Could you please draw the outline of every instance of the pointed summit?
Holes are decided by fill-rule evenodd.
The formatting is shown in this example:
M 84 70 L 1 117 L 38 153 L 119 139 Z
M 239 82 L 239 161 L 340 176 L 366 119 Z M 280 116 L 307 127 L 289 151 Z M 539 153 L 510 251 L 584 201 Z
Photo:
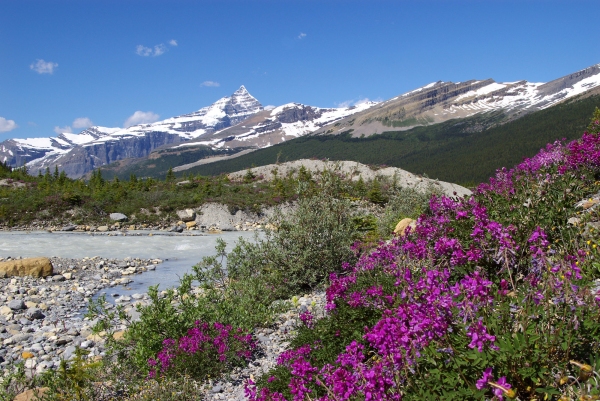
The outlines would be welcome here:
M 228 103 L 235 109 L 237 113 L 242 112 L 248 114 L 252 114 L 263 110 L 261 103 L 248 92 L 244 85 L 241 85 L 240 88 L 233 93 Z
M 244 85 L 241 85 L 239 89 L 236 91 L 235 91 L 233 95 L 244 95 L 248 94 L 249 96 L 249 93 L 245 87 Z

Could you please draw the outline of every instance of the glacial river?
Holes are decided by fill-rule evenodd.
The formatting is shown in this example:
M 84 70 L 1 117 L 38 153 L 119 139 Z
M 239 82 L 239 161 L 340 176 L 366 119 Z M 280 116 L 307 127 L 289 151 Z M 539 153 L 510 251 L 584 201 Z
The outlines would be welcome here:
M 146 292 L 149 286 L 160 284 L 159 289 L 164 289 L 178 285 L 180 278 L 205 256 L 213 255 L 217 238 L 223 238 L 226 242 L 229 251 L 240 237 L 250 240 L 254 237 L 254 232 L 224 232 L 220 234 L 188 235 L 167 235 L 163 232 L 156 232 L 151 237 L 146 230 L 141 236 L 131 235 L 110 236 L 106 235 L 92 235 L 84 233 L 10 232 L 0 232 L 0 257 L 12 256 L 33 257 L 39 256 L 71 258 L 80 258 L 97 256 L 120 259 L 127 257 L 151 259 L 156 258 L 163 260 L 155 270 L 129 276 L 134 281 L 125 287 L 121 286 L 106 289 L 102 291 L 109 295 L 116 293 L 122 295 Z

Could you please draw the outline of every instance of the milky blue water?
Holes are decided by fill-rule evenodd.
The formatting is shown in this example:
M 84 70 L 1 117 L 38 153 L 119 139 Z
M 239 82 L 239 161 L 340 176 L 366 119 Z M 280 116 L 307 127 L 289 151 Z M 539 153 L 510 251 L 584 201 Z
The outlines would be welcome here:
M 163 263 L 157 265 L 156 270 L 128 276 L 134 281 L 124 286 L 108 288 L 104 291 L 109 295 L 116 293 L 123 295 L 142 292 L 146 292 L 149 286 L 159 284 L 160 289 L 176 286 L 180 278 L 205 256 L 213 255 L 217 238 L 224 238 L 230 251 L 238 238 L 253 239 L 254 232 L 225 232 L 218 234 L 190 235 L 161 235 L 156 232 L 150 237 L 146 231 L 141 236 L 125 235 L 114 236 L 102 235 L 91 235 L 86 233 L 10 232 L 0 232 L 0 257 L 15 256 L 29 257 L 42 256 L 48 257 L 79 258 L 98 256 L 121 259 L 126 257 L 150 259 L 156 258 L 163 259 Z

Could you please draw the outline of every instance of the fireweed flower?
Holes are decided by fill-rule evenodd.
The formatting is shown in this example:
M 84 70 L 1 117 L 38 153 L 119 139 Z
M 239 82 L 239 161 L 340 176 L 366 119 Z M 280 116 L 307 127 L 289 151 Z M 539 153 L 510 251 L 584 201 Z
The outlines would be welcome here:
M 193 358 L 204 353 L 211 354 L 216 354 L 216 358 L 221 362 L 226 362 L 229 358 L 234 356 L 239 358 L 246 359 L 250 358 L 255 345 L 250 334 L 246 334 L 240 329 L 235 330 L 229 325 L 224 325 L 218 322 L 211 325 L 204 322 L 196 321 L 194 327 L 188 330 L 187 334 L 176 340 L 169 338 L 164 340 L 162 350 L 158 352 L 156 359 L 152 358 L 148 360 L 149 372 L 149 377 L 154 378 L 158 373 L 163 374 L 167 374 L 175 365 L 177 360 L 188 358 Z M 235 346 L 236 352 L 230 353 L 232 346 Z
M 467 327 L 467 335 L 470 337 L 471 341 L 468 348 L 477 348 L 478 352 L 482 352 L 486 342 L 490 343 L 490 348 L 497 350 L 498 348 L 493 344 L 495 341 L 495 336 L 491 335 L 487 332 L 487 328 L 483 325 L 481 317 L 478 321 L 472 324 Z
M 482 352 L 486 347 L 494 351 L 496 337 L 488 332 L 483 315 L 485 310 L 491 311 L 498 302 L 508 302 L 507 296 L 520 293 L 520 285 L 527 284 L 528 295 L 523 301 L 545 306 L 547 300 L 554 304 L 565 303 L 575 308 L 583 304 L 584 290 L 573 283 L 582 277 L 580 265 L 587 255 L 579 253 L 560 260 L 555 250 L 548 250 L 549 240 L 543 228 L 538 226 L 531 232 L 521 232 L 522 228 L 491 218 L 498 212 L 485 207 L 506 199 L 510 212 L 523 207 L 519 195 L 533 184 L 542 194 L 561 174 L 571 174 L 584 167 L 600 168 L 600 135 L 585 134 L 580 140 L 567 144 L 562 140 L 548 145 L 535 156 L 524 161 L 512 169 L 501 169 L 486 183 L 479 185 L 471 198 L 457 200 L 442 196 L 431 196 L 428 212 L 418 217 L 416 226 L 401 237 L 397 237 L 360 256 L 354 265 L 345 264 L 341 274 L 332 274 L 327 292 L 327 311 L 333 314 L 338 306 L 376 309 L 382 317 L 370 327 L 366 327 L 361 341 L 354 341 L 331 363 L 326 365 L 317 372 L 311 361 L 311 347 L 305 346 L 282 353 L 277 363 L 286 367 L 293 373 L 288 388 L 296 401 L 304 397 L 317 398 L 312 389 L 325 386 L 328 393 L 318 401 L 359 399 L 372 400 L 401 400 L 401 390 L 396 387 L 406 382 L 402 372 L 414 371 L 426 346 L 441 344 L 437 351 L 445 354 L 444 341 L 451 335 L 466 335 L 469 340 L 468 347 Z M 494 381 L 491 368 L 487 368 L 475 385 L 479 390 L 490 389 L 499 399 L 516 397 L 516 392 L 503 376 Z M 384 274 L 394 278 L 394 288 L 360 287 L 359 277 L 363 275 Z M 264 388 L 258 392 L 250 386 L 250 400 L 284 400 L 283 395 Z M 525 308 L 520 299 L 518 304 L 510 305 L 509 317 L 514 320 Z M 591 294 L 600 307 L 600 292 Z M 497 277 L 486 277 L 492 270 Z M 358 245 L 353 248 L 358 253 L 362 248 Z M 573 320 L 572 328 L 580 323 Z M 467 274 L 458 274 L 459 269 Z

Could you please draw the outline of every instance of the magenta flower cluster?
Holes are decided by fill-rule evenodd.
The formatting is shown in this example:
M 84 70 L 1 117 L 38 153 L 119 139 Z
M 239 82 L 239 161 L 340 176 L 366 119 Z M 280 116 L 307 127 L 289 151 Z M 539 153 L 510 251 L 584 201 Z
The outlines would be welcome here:
M 569 143 L 557 142 L 549 145 L 533 158 L 527 159 L 512 170 L 501 169 L 489 183 L 480 185 L 472 198 L 464 199 L 432 196 L 428 214 L 420 216 L 414 228 L 362 256 L 354 266 L 345 265 L 346 274 L 332 274 L 327 292 L 327 312 L 333 315 L 342 303 L 352 308 L 378 309 L 382 317 L 371 327 L 365 327 L 362 342 L 352 341 L 334 362 L 318 368 L 311 363 L 310 355 L 316 345 L 308 345 L 283 353 L 277 363 L 290 369 L 292 378 L 288 384 L 293 401 L 308 399 L 324 401 L 362 399 L 366 401 L 399 400 L 408 375 L 414 372 L 425 348 L 433 344 L 444 343 L 449 336 L 463 335 L 467 347 L 482 352 L 486 350 L 497 351 L 496 336 L 485 324 L 483 311 L 492 311 L 495 303 L 508 298 L 516 289 L 516 279 L 526 284 L 533 302 L 581 304 L 581 294 L 573 281 L 582 278 L 578 263 L 586 256 L 581 253 L 558 259 L 549 248 L 548 235 L 538 226 L 531 232 L 521 233 L 513 224 L 503 224 L 491 217 L 483 201 L 498 195 L 508 198 L 515 196 L 518 180 L 551 183 L 553 175 L 576 171 L 583 167 L 600 167 L 600 139 L 599 135 L 585 134 L 581 140 Z M 511 386 L 505 377 L 500 377 L 491 388 L 492 369 L 488 368 L 479 380 L 472 379 L 477 390 L 490 389 L 499 400 Z M 360 275 L 375 272 L 394 278 L 394 291 L 385 291 L 379 284 L 364 288 L 357 286 Z M 258 387 L 250 380 L 245 389 L 251 401 L 286 400 L 285 395 Z M 453 354 L 453 348 L 439 348 L 438 352 Z M 495 271 L 494 283 L 484 272 Z M 526 268 L 517 276 L 517 268 L 524 264 Z M 323 395 L 317 398 L 315 391 L 320 388 Z M 304 316 L 303 321 L 313 324 L 312 320 Z M 458 271 L 469 272 L 461 276 Z M 487 270 L 479 266 L 493 267 Z
M 158 352 L 157 357 L 148 360 L 150 378 L 168 374 L 171 370 L 180 368 L 184 370 L 205 359 L 212 359 L 224 364 L 230 359 L 249 359 L 252 355 L 255 345 L 251 335 L 245 333 L 240 329 L 233 329 L 232 326 L 216 322 L 211 325 L 205 322 L 196 321 L 194 327 L 188 330 L 187 334 L 177 340 L 170 338 L 164 339 L 162 350 Z

